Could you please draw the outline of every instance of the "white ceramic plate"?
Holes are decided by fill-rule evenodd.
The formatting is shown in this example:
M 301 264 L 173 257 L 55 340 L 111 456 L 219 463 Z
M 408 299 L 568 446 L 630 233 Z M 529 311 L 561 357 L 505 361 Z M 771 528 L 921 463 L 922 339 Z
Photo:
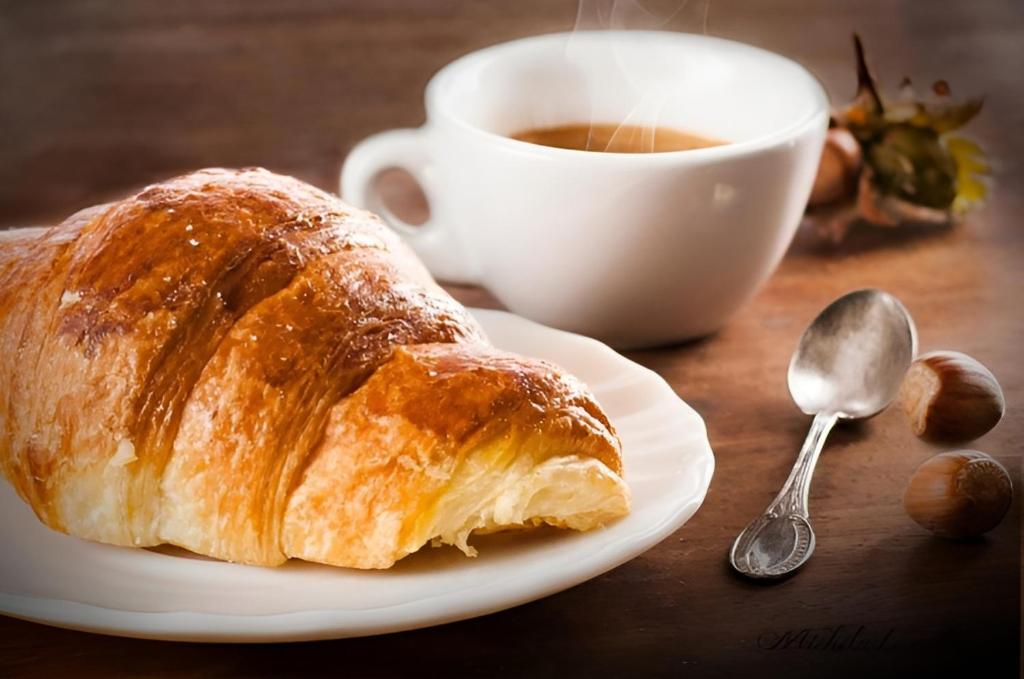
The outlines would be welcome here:
M 646 551 L 681 527 L 702 504 L 715 465 L 702 419 L 659 377 L 594 340 L 551 329 L 503 312 L 474 310 L 495 346 L 555 362 L 588 383 L 623 439 L 625 477 L 634 495 L 631 515 L 603 529 L 582 533 L 551 530 L 501 534 L 472 540 L 481 556 L 469 560 L 453 548 L 421 550 L 387 571 L 354 571 L 294 561 L 275 569 L 218 562 L 173 549 L 141 550 L 95 544 L 53 532 L 42 526 L 6 483 L 0 485 L 0 612 L 21 618 L 88 631 L 147 638 L 218 641 L 275 641 L 338 638 L 400 631 L 464 619 L 505 609 L 561 591 L 605 572 Z

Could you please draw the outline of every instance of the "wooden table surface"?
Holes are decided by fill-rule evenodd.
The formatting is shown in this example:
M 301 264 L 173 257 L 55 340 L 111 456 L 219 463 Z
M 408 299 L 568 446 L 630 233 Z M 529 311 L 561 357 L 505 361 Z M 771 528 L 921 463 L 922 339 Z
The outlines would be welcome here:
M 922 349 L 955 348 L 978 356 L 1001 378 L 1010 410 L 1001 425 L 973 446 L 999 457 L 1019 481 L 1024 395 L 1022 294 L 1024 290 L 1024 88 L 1024 6 L 1017 0 L 892 1 L 722 0 L 710 6 L 708 31 L 774 49 L 811 67 L 840 101 L 854 89 L 849 32 L 861 31 L 877 70 L 891 87 L 906 73 L 925 83 L 942 76 L 961 94 L 987 94 L 986 108 L 972 129 L 991 151 L 996 164 L 995 193 L 989 206 L 952 230 L 937 233 L 856 231 L 842 248 L 824 247 L 802 233 L 770 283 L 717 336 L 684 346 L 629 355 L 660 373 L 707 421 L 718 467 L 704 507 L 682 530 L 640 558 L 567 592 L 506 612 L 437 628 L 374 638 L 302 644 L 247 646 L 181 644 L 108 638 L 0 618 L 0 675 L 244 675 L 316 673 L 374 677 L 419 672 L 497 676 L 848 676 L 941 675 L 990 668 L 984 676 L 1011 676 L 1019 669 L 1021 597 L 1020 502 L 998 529 L 982 540 L 957 545 L 928 537 L 903 514 L 900 495 L 911 472 L 937 449 L 914 438 L 897 411 L 834 432 L 818 468 L 810 500 L 820 543 L 811 564 L 795 578 L 769 587 L 735 578 L 725 560 L 733 536 L 769 501 L 785 477 L 810 422 L 791 403 L 785 384 L 786 363 L 803 327 L 830 299 L 859 286 L 879 286 L 901 297 L 917 320 Z M 70 1 L 0 4 L 0 216 L 4 225 L 45 223 L 150 181 L 197 167 L 263 165 L 334 190 L 341 159 L 353 143 L 376 130 L 422 122 L 422 89 L 431 73 L 458 54 L 505 39 L 572 27 L 576 0 L 501 2 L 350 1 L 129 3 Z M 667 28 L 701 29 L 702 3 L 693 1 Z M 455 290 L 465 302 L 493 304 L 485 292 Z

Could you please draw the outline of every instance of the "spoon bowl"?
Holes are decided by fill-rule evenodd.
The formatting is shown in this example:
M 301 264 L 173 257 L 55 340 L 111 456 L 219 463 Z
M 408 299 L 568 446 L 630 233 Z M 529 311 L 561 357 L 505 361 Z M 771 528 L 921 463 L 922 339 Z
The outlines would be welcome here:
M 857 419 L 871 417 L 885 408 L 895 397 L 916 351 L 916 331 L 908 312 L 898 300 L 885 292 L 874 289 L 863 289 L 844 295 L 826 307 L 805 331 L 791 360 L 788 373 L 789 390 L 798 407 L 806 414 L 833 413 L 844 419 Z

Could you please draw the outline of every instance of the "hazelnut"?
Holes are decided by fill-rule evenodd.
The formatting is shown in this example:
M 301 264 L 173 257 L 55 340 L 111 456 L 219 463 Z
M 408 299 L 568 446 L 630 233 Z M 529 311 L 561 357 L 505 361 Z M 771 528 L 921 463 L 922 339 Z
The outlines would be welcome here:
M 962 353 L 949 351 L 936 351 L 922 356 L 915 360 L 904 379 L 900 392 L 899 401 L 916 435 L 933 440 L 962 441 L 977 438 L 991 430 L 1002 417 L 1005 407 L 1003 393 L 993 374 L 978 361 Z
M 830 129 L 827 133 L 818 170 L 809 200 L 809 206 L 817 206 L 836 202 L 848 197 L 852 197 L 856 190 L 858 174 L 861 166 L 862 154 L 859 143 L 849 130 L 837 127 Z
M 924 462 L 910 479 L 904 497 L 904 507 L 909 517 L 926 529 L 942 537 L 955 538 L 966 538 L 978 536 L 992 529 L 999 524 L 1009 509 L 1012 499 L 1012 485 L 1010 476 L 1005 468 L 990 456 L 977 451 L 965 450 L 939 454 Z

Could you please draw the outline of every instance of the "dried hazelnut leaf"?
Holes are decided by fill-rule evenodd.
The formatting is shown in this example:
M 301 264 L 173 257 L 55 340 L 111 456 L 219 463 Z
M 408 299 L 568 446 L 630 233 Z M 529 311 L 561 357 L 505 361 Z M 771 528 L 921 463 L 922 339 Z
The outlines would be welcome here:
M 919 127 L 928 127 L 941 134 L 957 129 L 965 125 L 981 111 L 983 104 L 983 98 L 977 97 L 958 102 L 944 101 L 929 103 L 919 102 L 917 111 L 909 122 Z
M 957 168 L 956 183 L 956 196 L 953 203 L 953 211 L 960 214 L 981 203 L 988 197 L 988 186 L 985 180 L 991 171 L 985 153 L 977 143 L 961 137 L 947 137 L 944 142 L 949 153 L 954 159 Z

